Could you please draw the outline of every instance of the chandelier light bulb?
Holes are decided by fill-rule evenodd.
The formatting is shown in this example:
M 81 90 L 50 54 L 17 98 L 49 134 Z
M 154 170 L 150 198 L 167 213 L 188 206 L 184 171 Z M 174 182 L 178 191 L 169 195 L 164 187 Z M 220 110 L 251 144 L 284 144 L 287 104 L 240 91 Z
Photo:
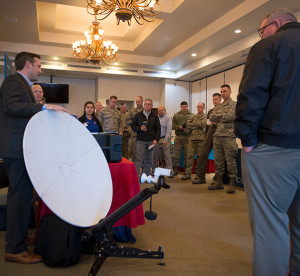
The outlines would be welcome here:
M 119 25 L 120 21 L 124 22 L 127 21 L 128 25 L 131 26 L 131 19 L 134 18 L 136 22 L 140 25 L 144 24 L 144 22 L 153 22 L 156 18 L 157 15 L 161 13 L 162 9 L 160 4 L 158 0 L 107 0 L 103 1 L 91 0 L 87 0 L 87 9 L 88 13 L 94 15 L 97 20 L 103 20 L 109 16 L 110 14 L 114 12 L 117 18 L 117 25 Z
M 99 21 L 93 21 L 91 26 L 89 28 L 90 32 L 84 32 L 85 39 L 78 41 L 73 42 L 73 57 L 78 60 L 85 61 L 90 61 L 94 64 L 98 64 L 102 63 L 109 64 L 117 61 L 117 54 L 116 54 L 118 47 L 110 41 L 103 41 L 103 34 L 104 32 L 100 25 Z

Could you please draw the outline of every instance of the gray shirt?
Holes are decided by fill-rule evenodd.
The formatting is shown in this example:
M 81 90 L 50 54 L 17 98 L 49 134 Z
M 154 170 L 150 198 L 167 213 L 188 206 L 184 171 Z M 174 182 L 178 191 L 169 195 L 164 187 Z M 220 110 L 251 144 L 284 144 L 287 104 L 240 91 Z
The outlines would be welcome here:
M 172 120 L 168 115 L 167 113 L 163 115 L 165 116 L 159 117 L 161 128 L 161 137 L 165 137 L 164 141 L 168 142 L 170 141 L 172 128 Z

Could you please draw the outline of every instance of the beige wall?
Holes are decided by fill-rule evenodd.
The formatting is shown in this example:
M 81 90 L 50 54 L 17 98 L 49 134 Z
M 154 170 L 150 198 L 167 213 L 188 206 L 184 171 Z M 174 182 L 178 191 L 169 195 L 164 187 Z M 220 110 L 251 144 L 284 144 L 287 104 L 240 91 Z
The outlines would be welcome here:
M 68 109 L 70 113 L 80 116 L 83 111 L 83 106 L 86 101 L 94 101 L 98 98 L 104 105 L 111 95 L 115 95 L 121 100 L 126 100 L 135 101 L 136 96 L 140 95 L 146 98 L 152 98 L 155 108 L 160 104 L 165 105 L 168 114 L 172 116 L 180 110 L 180 101 L 186 101 L 190 104 L 189 108 L 191 112 L 196 113 L 196 106 L 199 101 L 206 103 L 206 111 L 213 107 L 212 100 L 212 94 L 219 91 L 221 84 L 228 83 L 232 88 L 232 98 L 236 100 L 239 84 L 241 79 L 244 66 L 243 65 L 192 83 L 172 80 L 146 80 L 124 77 L 99 77 L 95 79 L 85 79 L 73 78 L 53 77 L 53 82 L 69 84 L 70 92 L 69 104 L 62 105 Z M 50 77 L 41 76 L 38 82 L 50 82 Z M 2 83 L 4 76 L 0 73 L 0 83 Z
M 158 106 L 160 102 L 160 94 L 161 84 L 159 80 L 141 80 L 139 79 L 127 78 L 99 77 L 97 80 L 98 84 L 98 88 L 97 92 L 98 100 L 102 102 L 104 106 L 107 98 L 108 100 L 111 95 L 117 96 L 119 100 L 128 100 L 135 101 L 136 96 L 141 96 L 145 99 L 148 98 L 152 99 L 154 108 Z
M 232 90 L 232 94 L 231 95 L 232 99 L 236 101 L 238 92 L 239 85 L 243 74 L 244 65 L 242 65 L 231 69 L 217 74 L 207 78 L 205 78 L 199 81 L 193 82 L 192 87 L 192 97 L 193 107 L 192 112 L 196 113 L 196 104 L 200 101 L 206 103 L 206 110 L 213 108 L 212 97 L 213 93 L 220 92 L 220 86 L 226 83 L 230 85 Z

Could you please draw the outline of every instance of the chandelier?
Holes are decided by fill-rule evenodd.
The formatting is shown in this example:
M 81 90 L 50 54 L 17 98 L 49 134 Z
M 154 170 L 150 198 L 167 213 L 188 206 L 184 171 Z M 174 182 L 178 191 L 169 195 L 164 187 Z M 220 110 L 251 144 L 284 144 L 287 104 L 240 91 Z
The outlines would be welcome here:
M 133 16 L 136 21 L 139 25 L 143 25 L 145 21 L 149 22 L 153 22 L 156 18 L 157 15 L 161 13 L 161 5 L 157 2 L 160 0 L 87 0 L 87 9 L 88 13 L 94 15 L 97 20 L 102 20 L 109 16 L 114 11 L 117 19 L 117 25 L 119 25 L 120 21 L 124 22 L 127 21 L 129 26 L 131 25 L 131 20 Z
M 89 61 L 94 64 L 99 64 L 102 62 L 106 64 L 109 64 L 113 62 L 117 61 L 117 55 L 118 47 L 110 41 L 103 41 L 103 34 L 104 32 L 100 25 L 98 21 L 93 21 L 91 26 L 89 27 L 89 31 L 84 32 L 85 38 L 84 40 L 73 42 L 73 57 L 78 60 L 85 61 Z

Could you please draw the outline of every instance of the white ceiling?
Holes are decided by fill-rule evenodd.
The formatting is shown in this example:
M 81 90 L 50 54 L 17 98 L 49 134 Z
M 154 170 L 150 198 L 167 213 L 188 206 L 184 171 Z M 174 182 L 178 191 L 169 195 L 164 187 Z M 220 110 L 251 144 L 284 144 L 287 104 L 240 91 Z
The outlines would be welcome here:
M 104 39 L 113 41 L 119 48 L 119 66 L 96 66 L 89 63 L 78 63 L 72 57 L 71 45 L 76 40 L 83 39 L 83 31 L 88 29 L 94 19 L 86 10 L 86 0 L 43 0 L 39 1 L 29 0 L 1 0 L 0 7 L 0 54 L 7 53 L 13 58 L 19 51 L 30 51 L 40 54 L 43 62 L 44 74 L 77 75 L 94 76 L 105 74 L 122 75 L 141 77 L 170 78 L 187 81 L 193 81 L 244 63 L 251 46 L 260 39 L 256 31 L 263 16 L 272 9 L 283 7 L 291 9 L 299 18 L 300 12 L 300 0 L 294 0 L 187 0 L 161 0 L 162 12 L 154 22 L 140 26 L 133 19 L 131 27 L 122 22 L 117 27 L 115 15 L 111 14 L 108 18 L 100 22 L 104 32 Z M 240 34 L 233 33 L 237 29 L 242 30 Z M 192 57 L 191 53 L 196 53 L 197 57 Z M 54 55 L 58 60 L 54 61 Z

